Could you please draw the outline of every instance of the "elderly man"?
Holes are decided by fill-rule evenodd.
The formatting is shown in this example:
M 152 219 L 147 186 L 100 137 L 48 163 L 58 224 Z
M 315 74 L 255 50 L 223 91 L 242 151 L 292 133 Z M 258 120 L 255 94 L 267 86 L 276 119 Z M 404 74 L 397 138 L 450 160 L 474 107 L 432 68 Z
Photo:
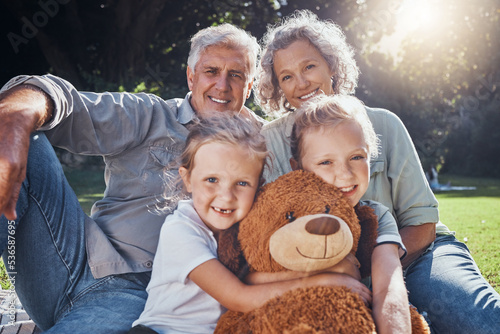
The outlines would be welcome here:
M 5 85 L 0 96 L 0 215 L 0 246 L 21 302 L 36 324 L 48 333 L 122 333 L 127 331 L 143 309 L 147 294 L 145 290 L 149 279 L 159 231 L 165 217 L 154 213 L 154 208 L 163 191 L 162 172 L 180 153 L 188 132 L 186 125 L 197 117 L 204 117 L 216 112 L 239 112 L 250 118 L 258 118 L 243 105 L 251 92 L 259 47 L 255 38 L 239 28 L 227 24 L 201 30 L 192 38 L 187 71 L 188 84 L 191 91 L 184 99 L 164 100 L 154 95 L 119 93 L 79 93 L 68 81 L 49 75 L 40 77 L 24 76 L 14 78 Z M 67 183 L 51 144 L 76 153 L 103 156 L 106 164 L 105 176 L 106 188 L 104 198 L 95 203 L 90 217 L 83 212 L 75 195 Z

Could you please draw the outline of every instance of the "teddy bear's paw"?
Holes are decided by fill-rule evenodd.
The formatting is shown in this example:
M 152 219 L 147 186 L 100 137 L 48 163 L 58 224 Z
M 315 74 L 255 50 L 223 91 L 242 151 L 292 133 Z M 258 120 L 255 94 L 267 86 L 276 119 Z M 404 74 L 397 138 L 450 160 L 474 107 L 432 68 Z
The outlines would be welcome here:
M 430 334 L 431 332 L 429 327 L 428 324 L 425 319 L 418 311 L 414 306 L 410 305 L 410 312 L 412 331 L 413 334 Z
M 300 324 L 295 327 L 295 328 L 287 330 L 284 330 L 283 334 L 326 334 L 325 331 L 321 330 L 316 330 L 309 325 L 307 324 Z
M 219 320 L 215 329 L 214 334 L 227 334 L 251 333 L 252 331 L 250 320 L 252 317 L 252 313 L 250 312 L 246 314 L 239 312 L 229 310 L 221 316 Z

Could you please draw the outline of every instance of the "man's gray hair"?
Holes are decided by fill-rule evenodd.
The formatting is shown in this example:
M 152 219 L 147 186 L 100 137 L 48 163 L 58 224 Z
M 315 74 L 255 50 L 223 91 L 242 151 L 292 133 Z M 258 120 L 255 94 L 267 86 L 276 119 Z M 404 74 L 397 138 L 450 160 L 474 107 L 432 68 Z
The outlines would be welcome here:
M 260 51 L 260 47 L 256 38 L 244 30 L 228 23 L 225 23 L 217 26 L 212 26 L 201 30 L 194 35 L 191 39 L 191 46 L 188 58 L 188 65 L 194 73 L 195 67 L 200 58 L 202 53 L 210 46 L 222 46 L 231 49 L 239 50 L 242 49 L 247 51 L 250 64 L 249 80 L 255 76 L 256 64 Z

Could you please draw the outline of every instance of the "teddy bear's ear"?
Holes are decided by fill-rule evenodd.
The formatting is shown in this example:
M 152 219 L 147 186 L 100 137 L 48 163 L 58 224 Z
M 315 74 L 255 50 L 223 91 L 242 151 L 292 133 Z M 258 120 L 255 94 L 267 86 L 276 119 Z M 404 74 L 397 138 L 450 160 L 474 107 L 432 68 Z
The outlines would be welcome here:
M 232 272 L 242 280 L 248 273 L 248 265 L 244 257 L 242 252 L 240 243 L 238 239 L 239 222 L 228 229 L 219 232 L 218 249 L 217 248 L 218 257 L 219 261 L 223 264 Z
M 371 255 L 376 244 L 378 221 L 373 209 L 367 206 L 360 206 L 359 204 L 355 206 L 355 211 L 358 217 L 361 228 L 361 233 L 356 256 L 360 263 L 360 273 L 362 278 L 367 277 L 371 274 Z

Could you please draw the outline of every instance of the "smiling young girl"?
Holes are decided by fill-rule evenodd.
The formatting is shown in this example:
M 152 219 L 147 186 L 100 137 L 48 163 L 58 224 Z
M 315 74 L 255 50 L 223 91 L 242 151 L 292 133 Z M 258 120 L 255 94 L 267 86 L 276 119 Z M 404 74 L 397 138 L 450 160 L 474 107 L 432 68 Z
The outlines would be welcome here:
M 151 280 L 147 288 L 148 298 L 144 310 L 129 333 L 212 333 L 221 314 L 227 309 L 245 312 L 262 305 L 269 299 L 294 288 L 315 285 L 331 285 L 333 280 L 330 274 L 318 275 L 307 278 L 267 284 L 245 285 L 217 259 L 217 243 L 219 232 L 228 228 L 245 217 L 251 208 L 258 188 L 262 182 L 262 173 L 267 154 L 264 136 L 259 133 L 260 127 L 243 117 L 222 114 L 201 120 L 191 127 L 184 151 L 181 156 L 179 171 L 182 187 L 182 193 L 175 192 L 166 198 L 170 208 L 177 206 L 176 210 L 167 217 L 161 230 L 158 248 L 154 261 Z
M 362 103 L 354 97 L 342 95 L 332 96 L 322 95 L 306 103 L 296 112 L 291 139 L 291 147 L 292 157 L 290 161 L 292 169 L 302 169 L 312 172 L 321 177 L 324 181 L 337 187 L 349 201 L 352 206 L 367 205 L 373 208 L 379 219 L 377 244 L 373 252 L 372 261 L 373 314 L 378 333 L 411 333 L 407 293 L 403 278 L 400 258 L 405 252 L 397 227 L 396 222 L 386 207 L 373 201 L 360 201 L 368 187 L 370 178 L 370 159 L 377 156 L 378 144 L 376 135 Z

